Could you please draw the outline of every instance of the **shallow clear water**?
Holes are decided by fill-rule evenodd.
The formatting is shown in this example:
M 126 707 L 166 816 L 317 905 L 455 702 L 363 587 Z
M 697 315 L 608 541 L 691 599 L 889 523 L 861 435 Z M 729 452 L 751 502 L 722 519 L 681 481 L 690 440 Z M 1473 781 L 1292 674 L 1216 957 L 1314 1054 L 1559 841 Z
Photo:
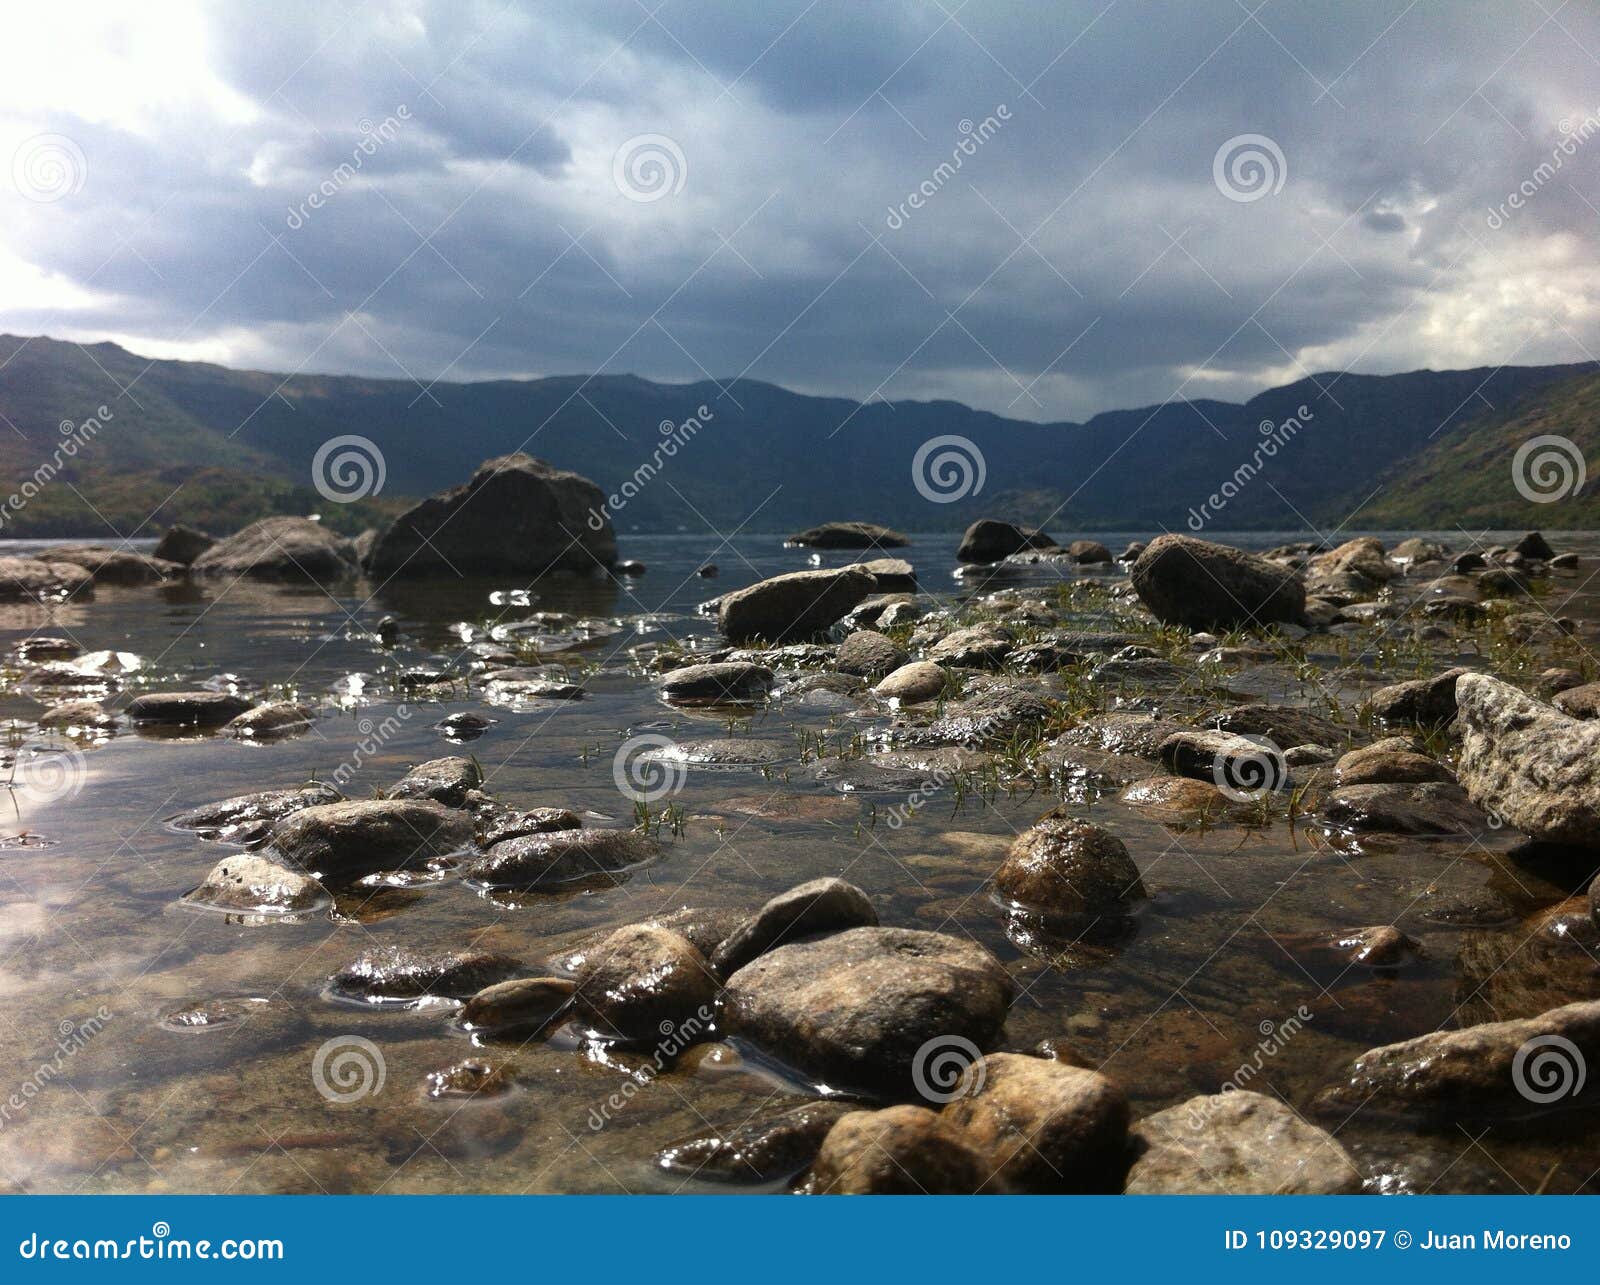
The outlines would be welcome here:
M 511 806 L 560 805 L 630 825 L 634 807 L 615 784 L 613 756 L 627 738 L 651 730 L 677 739 L 727 734 L 730 715 L 665 707 L 628 653 L 637 644 L 712 637 L 698 601 L 809 561 L 774 535 L 622 537 L 622 554 L 649 564 L 644 577 L 615 583 L 548 579 L 533 586 L 458 580 L 334 591 L 243 583 L 99 589 L 90 603 L 0 610 L 0 650 L 36 632 L 143 656 L 150 667 L 126 687 L 190 687 L 232 673 L 247 690 L 291 690 L 323 711 L 310 733 L 269 745 L 131 733 L 78 743 L 29 730 L 43 706 L 8 683 L 0 702 L 23 750 L 75 747 L 70 790 L 13 783 L 0 831 L 0 1101 L 0 1187 L 42 1191 L 672 1191 L 687 1185 L 652 1162 L 662 1144 L 707 1128 L 730 1126 L 805 1095 L 795 1080 L 716 1043 L 698 1048 L 664 1071 L 589 1055 L 564 1038 L 477 1050 L 440 1012 L 357 1009 L 324 996 L 328 976 L 372 945 L 497 949 L 534 963 L 579 936 L 684 906 L 745 909 L 807 878 L 840 874 L 869 893 L 885 923 L 967 934 L 992 950 L 1019 980 L 1004 1048 L 1062 1039 L 1125 1086 L 1140 1114 L 1241 1079 L 1302 1106 L 1342 1062 L 1372 1046 L 1446 1026 L 1528 1015 L 1600 992 L 1600 976 L 1583 946 L 1536 930 L 1532 917 L 1577 888 L 1571 872 L 1530 869 L 1507 856 L 1516 836 L 1339 847 L 1280 818 L 1267 827 L 1173 831 L 1105 797 L 1083 806 L 1127 841 L 1152 896 L 1128 941 L 1039 951 L 1014 942 L 985 885 L 1013 836 L 1059 799 L 1049 791 L 937 797 L 899 829 L 882 823 L 882 810 L 904 797 L 842 793 L 818 778 L 798 728 L 845 741 L 888 725 L 883 711 L 842 712 L 790 703 L 737 721 L 737 731 L 782 748 L 774 769 L 693 770 L 673 800 L 687 816 L 682 835 L 661 831 L 664 856 L 615 888 L 556 896 L 487 896 L 456 880 L 383 890 L 300 922 L 246 924 L 178 904 L 227 850 L 165 826 L 175 812 L 233 794 L 330 778 L 348 764 L 346 795 L 365 798 L 423 759 L 469 751 L 483 764 L 489 790 Z M 1600 1131 L 1570 1115 L 1536 1133 L 1429 1136 L 1359 1118 L 1339 1133 L 1366 1169 L 1391 1186 L 1439 1190 L 1581 1190 L 1600 1163 Z M 399 698 L 393 676 L 407 665 L 466 669 L 465 641 L 541 610 L 612 620 L 618 631 L 567 653 L 589 695 L 523 710 L 485 706 L 476 692 L 440 702 Z M 1399 977 L 1313 975 L 1295 948 L 1296 935 L 1393 921 L 1424 944 L 1425 962 Z M 319 1048 L 356 1036 L 380 1050 L 383 1088 L 345 1104 L 320 1093 L 312 1070 Z M 429 1101 L 423 1077 L 476 1052 L 515 1064 L 519 1087 L 491 1101 Z M 176 1002 L 225 996 L 274 998 L 270 1015 L 233 1030 L 177 1035 L 156 1023 Z M 1585 573 L 1559 581 L 1543 606 L 1586 624 L 1562 661 L 1584 667 L 1600 610 Z M 965 592 L 951 577 L 956 537 L 935 535 L 904 549 L 929 593 Z M 1307 684 L 1275 666 L 1226 677 L 1239 699 L 1310 700 Z M 433 724 L 464 708 L 499 720 L 465 750 L 442 739 Z M 385 649 L 372 630 L 385 614 L 401 620 L 402 643 Z M 1560 536 L 1559 549 L 1600 556 L 1600 535 Z M 1258 549 L 1295 538 L 1292 532 L 1219 538 Z M 1150 533 L 1103 533 L 1112 550 Z M 693 574 L 708 558 L 722 567 L 714 581 Z

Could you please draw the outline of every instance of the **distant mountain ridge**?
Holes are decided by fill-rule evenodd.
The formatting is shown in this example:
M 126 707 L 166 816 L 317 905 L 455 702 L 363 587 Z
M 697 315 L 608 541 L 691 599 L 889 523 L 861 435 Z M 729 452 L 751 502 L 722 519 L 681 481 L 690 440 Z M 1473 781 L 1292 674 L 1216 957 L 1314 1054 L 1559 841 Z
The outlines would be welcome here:
M 1204 399 L 1103 413 L 1082 424 L 1015 421 L 953 402 L 869 402 L 802 395 L 753 379 L 666 386 L 626 374 L 432 384 L 354 376 L 286 375 L 140 357 L 118 346 L 0 335 L 0 494 L 33 474 L 60 438 L 63 421 L 80 422 L 104 405 L 113 415 L 87 448 L 6 523 L 1 535 L 155 533 L 175 519 L 226 532 L 269 512 L 316 513 L 347 532 L 380 521 L 412 497 L 463 481 L 482 459 L 520 449 L 587 476 L 621 501 L 611 515 L 620 531 L 780 530 L 857 517 L 913 530 L 953 529 L 983 515 L 1047 522 L 1054 534 L 1094 528 L 1194 528 L 1197 513 L 1211 529 L 1295 528 L 1344 522 L 1359 507 L 1357 526 L 1402 513 L 1413 526 L 1455 521 L 1447 506 L 1469 500 L 1480 524 L 1532 508 L 1543 526 L 1600 525 L 1563 505 L 1529 506 L 1510 485 L 1512 442 L 1496 435 L 1539 409 L 1542 429 L 1600 409 L 1600 364 L 1371 375 L 1323 373 L 1260 394 L 1241 404 Z M 312 487 L 312 460 L 327 440 L 351 433 L 370 438 L 382 452 L 386 477 L 382 494 L 352 505 L 331 504 Z M 914 484 L 913 459 L 935 437 L 964 437 L 982 456 L 983 488 L 953 503 L 934 503 Z M 1451 448 L 1474 441 L 1472 495 L 1453 483 Z M 1600 426 L 1571 430 L 1600 447 Z

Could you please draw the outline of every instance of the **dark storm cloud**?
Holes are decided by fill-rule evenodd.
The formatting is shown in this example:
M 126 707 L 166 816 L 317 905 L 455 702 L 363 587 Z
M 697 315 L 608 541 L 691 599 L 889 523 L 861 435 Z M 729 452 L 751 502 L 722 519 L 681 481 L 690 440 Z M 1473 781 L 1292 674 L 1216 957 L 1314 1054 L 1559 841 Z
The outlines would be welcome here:
M 101 336 L 258 367 L 453 378 L 598 370 L 680 379 L 744 375 L 849 396 L 951 396 L 1028 419 L 1058 418 L 1173 397 L 1240 396 L 1311 370 L 1578 359 L 1600 346 L 1593 253 L 1600 195 L 1600 19 L 1574 5 L 1394 3 L 1337 6 L 1219 3 L 728 3 L 394 4 L 202 8 L 193 18 L 205 45 L 198 64 L 127 68 L 130 95 L 114 110 L 0 94 L 11 145 L 45 131 L 67 135 L 88 159 L 82 190 L 48 204 L 9 193 L 5 250 L 37 277 L 0 312 L 4 329 Z M 667 195 L 631 201 L 613 172 L 620 146 L 644 135 L 666 166 Z M 66 36 L 115 61 L 120 39 L 91 25 L 24 33 L 19 56 L 47 60 Z M 1260 164 L 1213 169 L 1229 139 Z

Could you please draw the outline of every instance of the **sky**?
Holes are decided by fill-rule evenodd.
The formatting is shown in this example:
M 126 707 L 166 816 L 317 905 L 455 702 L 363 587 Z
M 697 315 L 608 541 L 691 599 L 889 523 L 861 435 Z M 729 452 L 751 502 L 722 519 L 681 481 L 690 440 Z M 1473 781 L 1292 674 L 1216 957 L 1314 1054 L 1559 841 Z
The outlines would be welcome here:
M 1311 373 L 1587 361 L 1600 351 L 1600 8 L 1584 0 L 1174 0 L 811 0 L 597 0 L 524 4 L 483 0 L 129 5 L 60 1 L 8 8 L 0 82 L 0 331 L 120 343 L 140 353 L 286 372 L 358 373 L 417 382 L 601 372 L 673 381 L 746 377 L 852 399 L 951 398 L 1004 415 L 1043 422 L 1184 398 L 1238 399 Z

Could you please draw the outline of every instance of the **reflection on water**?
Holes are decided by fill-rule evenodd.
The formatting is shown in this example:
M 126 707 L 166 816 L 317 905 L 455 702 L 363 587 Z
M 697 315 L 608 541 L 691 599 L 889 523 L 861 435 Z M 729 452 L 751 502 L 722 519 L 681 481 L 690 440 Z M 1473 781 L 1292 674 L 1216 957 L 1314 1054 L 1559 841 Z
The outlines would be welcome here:
M 1600 992 L 1584 918 L 1551 911 L 1578 887 L 1571 870 L 1503 845 L 1433 840 L 1338 851 L 1284 824 L 1168 827 L 1079 786 L 1074 796 L 1129 845 L 1153 900 L 1115 928 L 1070 935 L 1007 913 L 986 886 L 1011 836 L 1060 799 L 1031 789 L 939 793 L 895 828 L 880 823 L 887 796 L 817 775 L 816 750 L 886 729 L 889 717 L 811 695 L 730 723 L 729 711 L 668 708 L 656 699 L 634 657 L 671 640 L 710 639 L 701 600 L 809 561 L 774 537 L 623 537 L 623 554 L 649 566 L 637 580 L 550 578 L 531 585 L 451 578 L 324 591 L 245 582 L 102 590 L 91 604 L 0 608 L 0 644 L 45 632 L 144 658 L 158 686 L 222 685 L 313 704 L 322 715 L 305 735 L 251 742 L 190 733 L 66 738 L 34 730 L 43 702 L 8 684 L 0 714 L 15 722 L 12 755 L 47 749 L 71 769 L 52 787 L 13 774 L 0 825 L 0 1080 L 22 1105 L 0 1112 L 0 1184 L 43 1191 L 634 1191 L 683 1189 L 686 1178 L 654 1165 L 656 1150 L 711 1123 L 728 1126 L 805 1100 L 795 1079 L 743 1049 L 700 1042 L 653 1066 L 626 1053 L 588 1054 L 564 1034 L 499 1038 L 465 1032 L 444 1013 L 331 1003 L 328 977 L 377 946 L 500 952 L 533 965 L 595 932 L 687 906 L 736 913 L 808 878 L 841 873 L 870 894 L 884 923 L 967 934 L 1008 964 L 1019 985 L 1003 1045 L 1023 1051 L 1053 1040 L 1123 1083 L 1141 1114 L 1229 1084 L 1275 1024 L 1308 1012 L 1267 1057 L 1270 1088 L 1300 1105 L 1339 1063 L 1370 1046 L 1445 1026 L 1522 1016 Z M 348 797 L 368 797 L 420 760 L 458 751 L 451 719 L 500 800 L 519 808 L 569 808 L 593 824 L 631 824 L 634 805 L 617 788 L 612 757 L 627 738 L 654 731 L 677 740 L 738 736 L 770 747 L 757 761 L 681 767 L 681 833 L 661 828 L 662 858 L 596 885 L 542 896 L 473 887 L 447 870 L 340 891 L 331 910 L 255 923 L 178 904 L 228 849 L 165 824 L 177 812 L 233 794 L 339 778 Z M 1340 1137 L 1393 1188 L 1570 1190 L 1600 1165 L 1600 1136 L 1571 1119 L 1563 1130 L 1494 1140 L 1494 1163 L 1449 1163 L 1462 1146 L 1357 1120 Z M 585 699 L 483 703 L 469 663 L 531 631 L 546 663 L 585 687 Z M 1416 944 L 1397 966 L 1331 970 L 1321 955 L 1329 933 L 1393 922 Z M 953 594 L 954 538 L 940 535 L 906 549 L 928 591 Z M 1304 696 L 1294 676 L 1249 669 L 1224 680 L 1241 699 Z M 1600 612 L 1585 588 L 1561 612 L 1590 623 Z M 510 1087 L 469 1098 L 439 1089 L 462 1079 Z M 1564 537 L 1561 548 L 1600 555 L 1600 538 Z M 1293 537 L 1273 532 L 1234 541 L 1263 548 Z M 383 617 L 399 624 L 393 647 L 378 638 Z M 1149 533 L 1101 533 L 1112 549 Z M 724 571 L 714 582 L 693 574 L 708 559 Z

